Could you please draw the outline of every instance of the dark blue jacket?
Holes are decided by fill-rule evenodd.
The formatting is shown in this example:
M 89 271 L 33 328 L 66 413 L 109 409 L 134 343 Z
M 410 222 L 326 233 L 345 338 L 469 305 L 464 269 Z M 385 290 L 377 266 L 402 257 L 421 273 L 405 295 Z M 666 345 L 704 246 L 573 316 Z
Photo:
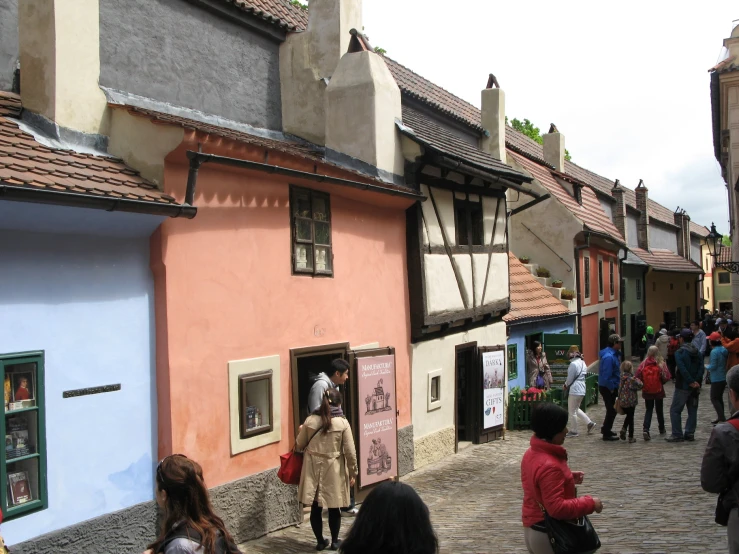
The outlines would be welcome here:
M 676 383 L 676 388 L 689 391 L 691 383 L 696 382 L 701 383 L 704 371 L 703 358 L 698 349 L 694 344 L 685 342 L 676 352 L 675 356 L 677 368 Z
M 618 389 L 620 382 L 620 356 L 617 350 L 611 347 L 607 347 L 599 352 L 600 359 L 598 384 L 611 390 Z

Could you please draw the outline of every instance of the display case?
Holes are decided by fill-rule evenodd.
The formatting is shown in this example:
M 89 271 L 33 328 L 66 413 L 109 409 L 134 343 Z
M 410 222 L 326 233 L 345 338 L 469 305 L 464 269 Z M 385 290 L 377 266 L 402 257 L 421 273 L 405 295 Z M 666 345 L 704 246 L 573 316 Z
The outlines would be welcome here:
M 47 507 L 45 422 L 44 407 L 44 375 L 43 352 L 0 355 L 0 368 L 4 385 L 4 405 L 2 425 L 5 430 L 5 447 L 0 454 L 0 477 L 4 485 L 0 490 L 0 502 L 4 520 L 11 519 Z
M 242 439 L 252 437 L 257 435 L 271 432 L 273 427 L 272 388 L 273 374 L 272 370 L 266 370 L 239 376 L 239 401 L 240 423 L 240 435 Z

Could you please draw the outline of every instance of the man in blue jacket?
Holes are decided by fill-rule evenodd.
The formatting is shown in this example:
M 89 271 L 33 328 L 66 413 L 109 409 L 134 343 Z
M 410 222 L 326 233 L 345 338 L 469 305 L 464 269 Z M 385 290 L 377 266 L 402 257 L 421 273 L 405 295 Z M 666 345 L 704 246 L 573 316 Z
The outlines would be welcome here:
M 599 352 L 599 376 L 598 380 L 599 390 L 604 402 L 606 410 L 606 415 L 601 430 L 604 441 L 619 441 L 618 437 L 612 430 L 616 415 L 614 405 L 618 396 L 618 391 L 620 380 L 620 366 L 621 360 L 620 356 L 621 342 L 621 338 L 616 334 L 611 334 L 608 339 L 608 346 Z
M 670 410 L 672 433 L 666 440 L 672 442 L 694 441 L 694 434 L 697 424 L 698 403 L 702 379 L 704 372 L 703 357 L 696 345 L 692 342 L 694 337 L 690 328 L 684 328 L 680 334 L 680 347 L 675 354 L 677 369 L 675 383 L 675 389 Z M 682 411 L 687 406 L 688 415 L 683 436 L 682 427 Z

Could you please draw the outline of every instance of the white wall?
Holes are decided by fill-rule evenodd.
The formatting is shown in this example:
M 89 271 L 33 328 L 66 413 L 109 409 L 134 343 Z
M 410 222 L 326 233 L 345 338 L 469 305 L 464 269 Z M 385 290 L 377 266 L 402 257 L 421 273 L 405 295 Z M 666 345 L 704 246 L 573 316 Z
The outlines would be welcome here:
M 627 211 L 627 223 L 628 245 L 630 247 L 638 247 L 638 216 Z
M 674 228 L 667 227 L 654 223 L 654 220 L 650 220 L 649 230 L 650 248 L 653 249 L 668 249 L 675 253 L 678 253 L 678 231 Z

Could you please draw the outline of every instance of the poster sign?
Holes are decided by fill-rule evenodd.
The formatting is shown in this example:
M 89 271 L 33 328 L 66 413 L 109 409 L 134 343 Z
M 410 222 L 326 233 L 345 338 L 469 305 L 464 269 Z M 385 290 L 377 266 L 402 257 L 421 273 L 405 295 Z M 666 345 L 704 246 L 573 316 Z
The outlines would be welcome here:
M 358 376 L 359 449 L 357 453 L 360 476 L 360 483 L 363 487 L 392 478 L 397 476 L 397 421 L 396 417 L 397 405 L 395 395 L 395 355 L 357 358 Z
M 504 393 L 505 363 L 505 353 L 502 349 L 498 351 L 486 352 L 482 353 L 483 369 L 483 429 L 488 429 L 494 427 L 502 426 L 504 422 Z

